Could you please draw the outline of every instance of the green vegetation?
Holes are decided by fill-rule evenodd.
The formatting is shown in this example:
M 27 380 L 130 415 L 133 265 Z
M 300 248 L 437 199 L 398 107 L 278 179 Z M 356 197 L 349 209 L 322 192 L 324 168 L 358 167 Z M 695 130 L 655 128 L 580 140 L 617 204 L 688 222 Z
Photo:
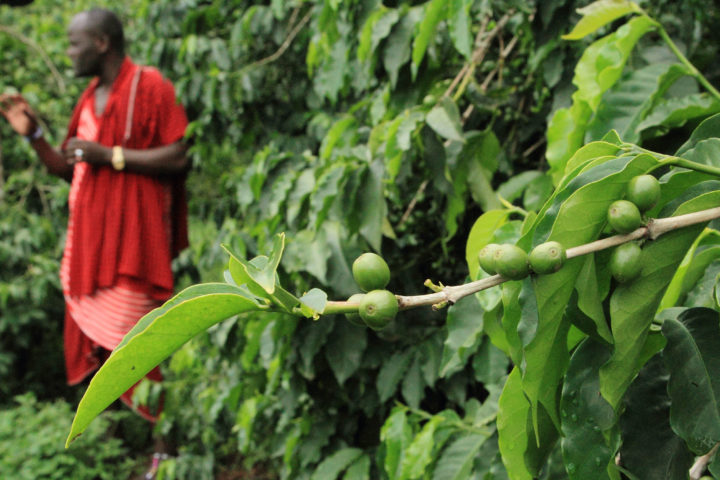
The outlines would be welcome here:
M 78 409 L 71 435 L 86 432 L 70 446 L 75 449 L 98 423 L 93 420 L 135 377 L 128 367 L 162 364 L 166 379 L 165 411 L 157 428 L 178 441 L 178 455 L 162 467 L 165 478 L 211 479 L 245 470 L 275 479 L 555 479 L 686 478 L 690 465 L 720 442 L 717 357 L 720 347 L 720 224 L 712 213 L 720 204 L 719 10 L 708 2 L 543 1 L 297 2 L 132 1 L 123 13 L 134 59 L 160 68 L 173 80 L 191 118 L 193 170 L 188 177 L 192 245 L 176 262 L 179 295 L 134 330 L 93 381 Z M 57 277 L 68 185 L 47 176 L 24 145 L 0 122 L 2 162 L 0 212 L 0 390 L 8 399 L 30 387 L 40 399 L 74 396 L 62 383 L 61 333 L 62 303 Z M 0 7 L 1 91 L 20 90 L 42 115 L 56 144 L 84 82 L 71 79 L 64 52 L 68 5 L 40 0 L 20 9 Z M 613 282 L 609 260 L 618 241 L 606 218 L 612 203 L 627 198 L 634 177 L 657 177 L 661 198 L 643 214 L 649 221 L 642 241 L 643 269 L 632 282 Z M 368 250 L 382 255 L 392 274 L 388 287 L 400 310 L 382 331 L 354 325 L 343 316 L 357 312 L 356 291 L 352 261 Z M 488 244 L 512 245 L 526 253 L 547 242 L 559 242 L 569 257 L 558 271 L 504 282 L 480 253 Z M 718 476 L 720 465 L 712 455 L 706 470 Z

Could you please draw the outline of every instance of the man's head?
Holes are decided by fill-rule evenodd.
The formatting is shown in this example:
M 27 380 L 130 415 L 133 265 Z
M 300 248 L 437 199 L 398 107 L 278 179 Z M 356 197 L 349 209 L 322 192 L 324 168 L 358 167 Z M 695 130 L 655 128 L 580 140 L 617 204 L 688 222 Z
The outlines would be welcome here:
M 122 25 L 117 16 L 110 11 L 102 9 L 94 9 L 76 14 L 71 21 L 68 30 L 69 47 L 67 53 L 72 61 L 76 76 L 80 77 L 100 75 L 102 69 L 102 65 L 109 57 L 116 56 L 122 58 L 124 54 L 124 37 Z

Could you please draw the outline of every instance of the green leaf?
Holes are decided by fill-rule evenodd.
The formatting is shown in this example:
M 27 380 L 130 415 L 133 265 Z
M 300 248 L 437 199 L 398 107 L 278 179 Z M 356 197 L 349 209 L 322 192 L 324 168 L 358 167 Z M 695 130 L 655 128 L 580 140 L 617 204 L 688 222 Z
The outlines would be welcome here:
M 666 233 L 643 247 L 643 267 L 639 278 L 617 287 L 611 296 L 610 303 L 611 328 L 615 341 L 613 354 L 609 362 L 602 367 L 600 374 L 602 396 L 617 410 L 620 406 L 620 402 L 625 391 L 641 367 L 638 363 L 649 328 L 665 291 L 675 271 L 698 235 L 702 232 L 704 225 L 700 224 Z M 674 211 L 674 216 L 710 208 L 720 204 L 720 191 L 712 191 L 685 202 Z
M 299 298 L 301 312 L 305 317 L 317 320 L 319 316 L 324 310 L 327 303 L 327 294 L 322 290 L 314 288 Z
M 425 11 L 417 33 L 413 42 L 411 71 L 413 81 L 415 80 L 420 65 L 425 55 L 427 49 L 430 43 L 435 36 L 435 32 L 440 21 L 444 19 L 448 6 L 448 0 L 431 0 L 425 4 Z
M 419 349 L 414 356 L 413 361 L 408 370 L 404 379 L 403 378 L 401 389 L 402 395 L 408 405 L 412 408 L 419 408 L 421 402 L 424 397 L 424 389 L 426 385 L 422 370 L 422 361 Z
M 383 180 L 383 176 L 385 168 L 383 164 L 380 160 L 375 160 L 368 168 L 363 178 L 358 198 L 360 209 L 360 224 L 359 233 L 365 238 L 375 251 L 381 251 L 381 245 L 383 230 L 383 221 L 387 214 L 387 208 L 384 196 Z
M 684 296 L 698 281 L 709 264 L 720 257 L 720 246 L 716 246 L 720 241 L 720 232 L 710 229 L 705 229 L 697 238 L 678 267 L 664 295 L 659 308 L 661 310 L 675 306 Z
M 656 25 L 649 17 L 641 16 L 634 18 L 614 32 L 596 41 L 586 49 L 576 67 L 573 82 L 577 89 L 572 96 L 573 103 L 571 107 L 556 111 L 548 126 L 547 135 L 548 143 L 546 155 L 554 179 L 556 183 L 564 171 L 567 160 L 583 145 L 588 121 L 599 105 L 603 94 L 616 83 L 632 50 L 639 39 Z
M 467 296 L 448 309 L 447 324 L 448 333 L 445 341 L 440 372 L 440 377 L 447 377 L 463 368 L 471 355 L 475 353 L 482 339 L 483 325 L 483 312 L 474 296 Z
M 590 138 L 598 139 L 603 137 L 610 130 L 616 130 L 624 141 L 632 143 L 640 141 L 640 131 L 638 127 L 641 122 L 675 81 L 681 77 L 691 74 L 685 66 L 678 64 L 667 64 L 657 63 L 634 71 L 620 81 L 603 96 L 603 101 L 599 106 L 595 116 L 588 126 L 588 134 Z
M 535 170 L 528 170 L 512 177 L 507 181 L 500 185 L 497 190 L 498 195 L 509 202 L 512 202 L 519 198 L 521 198 L 523 193 L 530 183 L 537 178 L 543 176 L 542 172 Z
M 109 405 L 192 337 L 221 321 L 243 312 L 261 310 L 260 306 L 243 291 L 237 287 L 225 284 L 204 284 L 187 288 L 164 304 L 141 319 L 122 341 L 92 379 L 80 403 L 67 441 L 67 445 L 85 430 L 89 423 Z
M 343 480 L 370 480 L 370 466 L 371 464 L 369 455 L 364 454 L 349 467 L 343 477 Z
M 668 392 L 671 399 L 670 422 L 674 431 L 686 441 L 689 448 L 696 454 L 701 455 L 707 453 L 720 439 L 720 314 L 714 310 L 702 308 L 694 308 L 685 311 L 676 319 L 667 319 L 663 322 L 662 331 L 667 340 L 667 345 L 662 353 L 665 364 L 670 373 Z
M 473 39 L 471 31 L 471 21 L 470 10 L 473 4 L 473 0 L 449 0 L 448 23 L 450 36 L 456 49 L 467 59 L 471 57 Z
M 399 20 L 399 15 L 397 9 L 389 9 L 381 5 L 370 14 L 361 31 L 359 43 L 357 49 L 357 53 L 359 61 L 367 61 L 370 56 L 375 50 L 381 41 L 389 35 L 393 25 Z
M 711 140 L 720 137 L 720 114 L 716 114 L 711 117 L 704 120 L 701 123 L 693 132 L 688 140 L 679 148 L 674 155 L 687 158 L 687 152 L 697 147 L 700 142 L 707 140 Z M 696 161 L 701 161 L 694 158 L 691 158 Z
M 470 274 L 470 278 L 477 279 L 479 270 L 478 255 L 479 251 L 486 245 L 491 242 L 494 232 L 501 226 L 506 223 L 510 212 L 509 210 L 492 210 L 484 213 L 475 221 L 469 233 L 466 245 L 466 260 Z
M 358 448 L 345 448 L 336 452 L 332 455 L 324 460 L 318 466 L 311 477 L 311 480 L 333 480 L 337 479 L 342 471 L 344 470 L 363 455 L 363 450 Z
M 335 326 L 329 335 L 325 347 L 325 353 L 328 363 L 336 378 L 341 387 L 346 380 L 356 372 L 360 366 L 363 354 L 367 345 L 367 329 L 350 324 L 349 322 L 338 319 L 335 323 Z
M 377 391 L 381 402 L 384 402 L 394 394 L 400 381 L 403 377 L 409 366 L 412 359 L 411 350 L 407 350 L 394 353 L 392 357 L 382 364 L 376 382 Z
M 557 432 L 553 429 L 552 424 L 546 415 L 542 416 L 543 431 L 538 434 L 534 431 L 530 405 L 523 392 L 521 373 L 518 368 L 514 367 L 506 382 L 498 403 L 499 408 L 497 417 L 498 443 L 503 463 L 511 480 L 530 480 L 534 478 L 545 464 L 557 438 Z M 541 439 L 540 444 L 542 448 L 538 448 L 537 438 Z
M 598 276 L 601 273 L 596 270 L 598 256 L 592 254 L 586 256 L 585 264 L 580 272 L 576 283 L 575 288 L 578 293 L 578 299 L 577 303 L 579 310 L 593 321 L 594 332 L 584 331 L 590 335 L 596 334 L 602 339 L 609 344 L 613 343 L 612 335 L 609 329 L 607 321 L 602 304 L 609 290 L 609 282 L 601 287 Z M 607 278 L 609 281 L 609 274 Z
M 697 119 L 706 118 L 720 111 L 720 101 L 706 92 L 684 96 L 668 98 L 660 101 L 637 127 L 637 131 L 642 133 L 643 138 L 650 138 L 662 135 L 674 128 L 682 127 L 687 123 Z
M 445 418 L 436 414 L 426 423 L 407 448 L 401 464 L 401 471 L 398 480 L 403 480 L 420 478 L 429 464 L 433 460 L 434 446 L 434 437 L 436 429 L 444 422 Z
M 561 37 L 566 40 L 576 40 L 581 39 L 617 19 L 630 13 L 641 13 L 642 11 L 635 3 L 627 0 L 598 0 L 576 11 L 582 15 L 582 19 L 578 22 L 570 33 Z
M 334 148 L 341 140 L 342 137 L 349 128 L 353 127 L 356 123 L 355 118 L 351 115 L 345 115 L 335 122 L 323 139 L 320 151 L 320 159 L 326 159 L 330 158 Z
M 562 392 L 561 405 L 562 440 L 561 445 L 564 459 L 570 479 L 608 479 L 607 466 L 614 460 L 615 452 L 608 445 L 603 431 L 611 428 L 616 420 L 612 407 L 600 396 L 599 383 L 599 369 L 610 356 L 611 350 L 605 345 L 587 338 L 578 347 L 571 358 Z
M 669 377 L 659 354 L 642 369 L 627 391 L 624 411 L 620 419 L 623 440 L 620 452 L 623 466 L 633 473 L 639 480 L 686 478 L 695 457 L 688 449 L 684 441 L 673 432 L 670 423 L 670 408 L 671 402 L 667 392 L 667 382 Z
M 600 158 L 608 158 L 608 159 L 616 157 L 621 148 L 617 145 L 606 141 L 594 141 L 586 144 L 576 151 L 568 161 L 565 168 L 565 176 L 576 170 L 580 167 L 587 164 L 593 160 Z
M 465 142 L 462 129 L 462 123 L 457 105 L 453 100 L 448 97 L 443 96 L 436 106 L 432 108 L 426 117 L 427 124 L 439 135 L 444 138 L 461 142 Z
M 423 17 L 423 5 L 410 8 L 407 12 L 395 26 L 387 40 L 383 55 L 383 64 L 390 78 L 390 85 L 394 89 L 397 83 L 399 69 L 410 60 L 411 54 L 411 44 L 416 25 L 420 22 Z
M 224 247 L 230 256 L 236 261 L 241 264 L 245 272 L 249 278 L 271 295 L 275 292 L 276 282 L 276 273 L 284 248 L 284 233 L 280 233 L 274 237 L 270 257 L 264 266 L 258 267 L 255 263 L 247 261 L 236 256 L 230 251 L 228 247 Z M 240 286 L 245 278 L 235 280 Z
M 407 421 L 406 410 L 401 407 L 395 407 L 381 429 L 380 438 L 385 447 L 385 451 L 384 468 L 390 479 L 396 479 L 402 464 L 403 459 L 407 447 L 410 443 L 412 438 L 412 431 Z
M 478 434 L 467 434 L 456 439 L 444 449 L 434 469 L 432 479 L 435 480 L 461 480 L 469 478 L 475 458 L 489 436 Z

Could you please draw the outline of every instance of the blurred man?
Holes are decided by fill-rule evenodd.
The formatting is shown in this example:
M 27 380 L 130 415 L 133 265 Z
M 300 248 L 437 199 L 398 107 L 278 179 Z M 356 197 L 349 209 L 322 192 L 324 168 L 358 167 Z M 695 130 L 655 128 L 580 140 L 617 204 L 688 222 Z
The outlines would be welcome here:
M 183 136 L 188 122 L 183 107 L 177 103 L 173 87 L 156 69 L 136 65 L 125 55 L 123 28 L 117 16 L 110 11 L 97 9 L 77 14 L 71 21 L 68 31 L 69 47 L 66 54 L 71 58 L 76 76 L 93 78 L 74 108 L 66 137 L 59 150 L 55 150 L 45 139 L 37 116 L 21 95 L 0 95 L 0 111 L 15 131 L 26 138 L 50 172 L 70 181 L 68 230 L 60 274 L 66 305 L 65 331 L 65 357 L 69 384 L 77 384 L 98 368 L 138 319 L 167 300 L 173 293 L 172 258 L 187 245 L 186 210 L 184 179 L 188 164 Z M 145 406 L 135 410 L 151 421 L 156 418 Z M 131 406 L 132 389 L 123 395 L 122 400 Z M 161 377 L 157 368 L 147 376 L 158 381 Z

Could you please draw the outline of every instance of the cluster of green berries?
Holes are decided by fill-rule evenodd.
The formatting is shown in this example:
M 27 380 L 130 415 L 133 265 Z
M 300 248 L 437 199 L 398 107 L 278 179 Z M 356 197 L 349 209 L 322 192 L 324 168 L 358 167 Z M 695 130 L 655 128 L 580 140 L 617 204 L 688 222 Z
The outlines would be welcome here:
M 556 241 L 550 241 L 537 246 L 528 254 L 520 247 L 510 244 L 488 244 L 478 254 L 479 266 L 490 275 L 499 274 L 507 279 L 519 280 L 533 272 L 537 274 L 549 274 L 558 271 L 563 265 L 566 259 L 566 252 L 564 247 Z M 656 178 L 647 174 L 634 177 L 628 184 L 625 199 L 614 201 L 608 209 L 607 218 L 610 228 L 619 233 L 630 233 L 644 224 L 642 213 L 650 209 L 660 200 L 660 185 Z M 610 262 L 610 270 L 614 278 L 620 282 L 627 282 L 637 277 L 641 270 L 641 248 L 636 242 L 629 242 L 619 246 L 613 251 Z
M 353 262 L 352 269 L 353 277 L 358 285 L 365 293 L 354 294 L 348 299 L 348 303 L 359 303 L 358 313 L 345 314 L 348 320 L 357 325 L 365 325 L 376 330 L 380 330 L 386 327 L 395 317 L 399 308 L 396 296 L 391 292 L 385 289 L 390 279 L 390 269 L 382 257 L 373 253 L 364 253 Z
M 613 230 L 622 234 L 629 233 L 646 224 L 642 215 L 656 205 L 660 198 L 661 190 L 658 180 L 650 174 L 635 176 L 628 184 L 624 199 L 613 202 L 608 209 L 607 217 L 608 223 Z M 629 242 L 616 247 L 612 252 L 609 265 L 612 276 L 620 283 L 628 282 L 638 277 L 642 269 L 641 257 L 642 251 L 639 245 L 635 242 Z
M 520 247 L 510 244 L 498 244 L 492 243 L 487 245 L 478 253 L 479 266 L 490 275 L 499 274 L 504 277 L 513 280 L 519 280 L 529 275 L 530 271 L 540 274 L 554 273 L 560 269 L 566 260 L 566 253 L 564 248 L 559 242 L 551 241 L 539 245 L 532 250 L 529 255 Z

